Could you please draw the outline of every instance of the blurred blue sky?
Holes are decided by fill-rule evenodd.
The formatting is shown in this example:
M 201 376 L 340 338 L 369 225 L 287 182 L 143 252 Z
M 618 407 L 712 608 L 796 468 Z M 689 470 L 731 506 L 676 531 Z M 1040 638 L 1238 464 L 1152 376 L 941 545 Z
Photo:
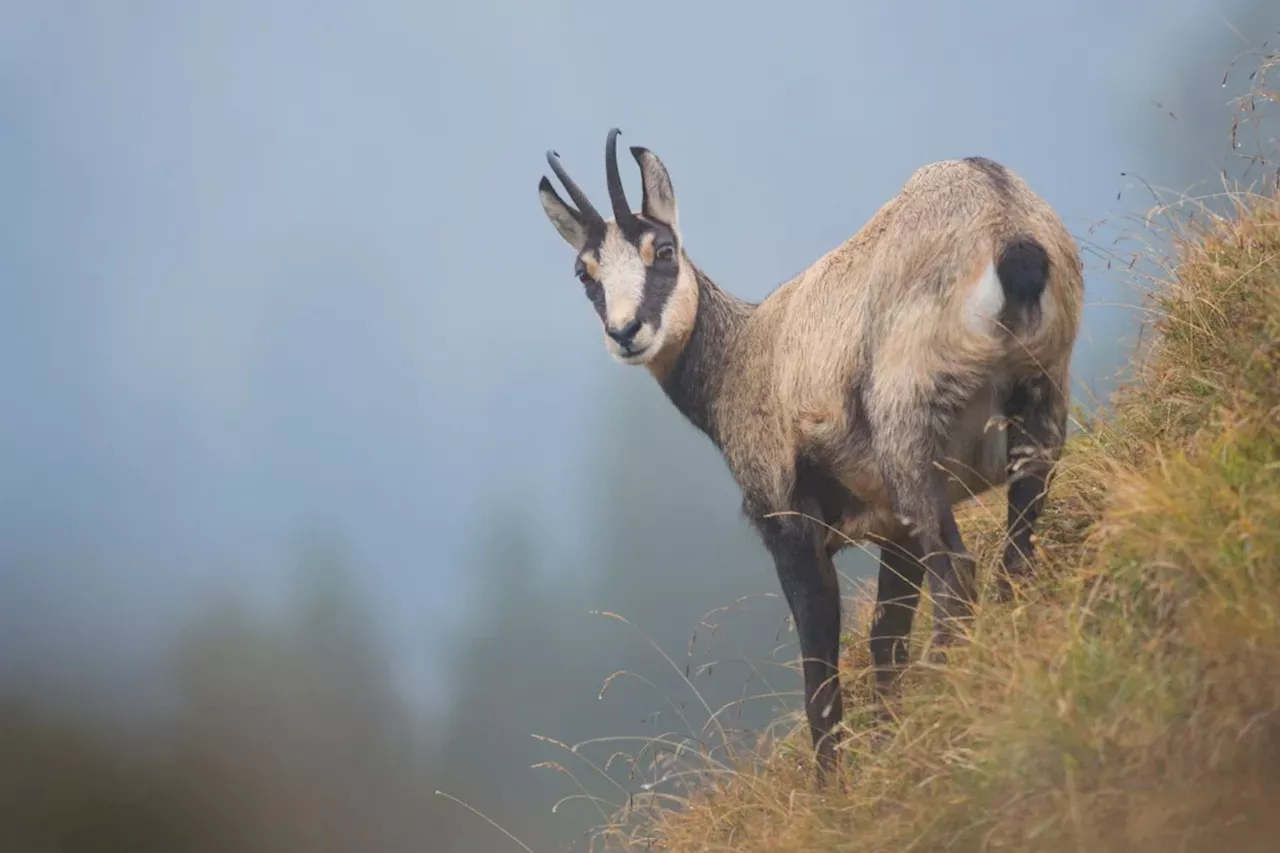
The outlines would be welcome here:
M 338 538 L 369 584 L 408 674 L 428 690 L 448 629 L 468 619 L 469 565 L 489 512 L 515 504 L 543 531 L 556 563 L 572 568 L 592 535 L 576 519 L 598 497 L 584 448 L 607 446 L 607 401 L 633 393 L 655 408 L 667 405 L 646 374 L 611 363 L 573 277 L 570 252 L 543 217 L 534 192 L 551 146 L 590 193 L 602 199 L 604 132 L 617 124 L 626 143 L 652 147 L 671 169 L 690 253 L 729 290 L 757 299 L 855 231 L 923 162 L 978 153 L 1007 162 L 1059 209 L 1076 235 L 1119 208 L 1120 172 L 1158 168 L 1144 129 L 1180 98 L 1166 58 L 1192 35 L 1225 25 L 1237 3 L 1200 0 L 944 3 L 364 3 L 5 0 L 0 5 L 0 552 L 0 617 L 10 653 L 85 662 L 108 648 L 147 650 L 203 590 L 239 583 L 272 595 L 300 543 L 318 532 Z M 1078 383 L 1114 370 L 1131 315 L 1106 304 L 1134 298 L 1110 279 L 1094 274 L 1077 362 Z M 52 648 L 49 622 L 67 627 Z

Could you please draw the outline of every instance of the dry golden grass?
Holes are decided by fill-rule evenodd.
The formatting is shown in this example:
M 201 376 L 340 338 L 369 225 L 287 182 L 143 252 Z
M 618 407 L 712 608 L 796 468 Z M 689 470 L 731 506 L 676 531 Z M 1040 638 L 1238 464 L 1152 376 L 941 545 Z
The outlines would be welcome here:
M 699 851 L 959 850 L 1144 851 L 1274 850 L 1280 837 L 1280 377 L 1280 199 L 1273 193 L 1231 195 L 1233 216 L 1207 217 L 1176 240 L 1173 274 L 1152 295 L 1153 338 L 1106 418 L 1084 427 L 1068 442 L 1039 531 L 1042 573 L 1010 606 L 987 602 L 977 612 L 969 642 L 945 666 L 931 667 L 918 658 L 929 620 L 927 602 L 918 616 L 915 652 L 890 724 L 877 723 L 872 708 L 866 636 L 868 589 L 853 596 L 843 672 L 848 701 L 841 787 L 813 790 L 807 730 L 794 719 L 787 732 L 704 768 L 690 794 L 664 794 L 631 806 L 605 833 L 607 845 L 692 853 Z M 962 522 L 985 578 L 990 578 L 1003 544 L 1003 494 L 990 494 L 970 508 Z

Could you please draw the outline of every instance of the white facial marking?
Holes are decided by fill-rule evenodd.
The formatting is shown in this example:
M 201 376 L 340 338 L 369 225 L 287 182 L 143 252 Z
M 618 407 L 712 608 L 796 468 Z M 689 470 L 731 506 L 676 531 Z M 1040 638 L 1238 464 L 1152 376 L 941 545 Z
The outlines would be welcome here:
M 604 292 L 606 323 L 613 328 L 624 328 L 636 318 L 643 298 L 647 269 L 636 246 L 630 243 L 612 223 L 598 251 L 598 276 Z M 630 354 L 605 333 L 606 346 L 615 359 L 625 364 L 642 364 L 655 354 L 656 347 L 651 347 L 657 331 L 647 323 L 633 337 Z
M 1005 303 L 1004 291 L 996 272 L 994 262 L 989 262 L 969 293 L 965 306 L 965 320 L 970 329 L 976 332 L 984 332 L 990 330 Z
M 624 327 L 634 319 L 643 297 L 646 269 L 636 247 L 626 240 L 616 228 L 610 228 L 598 252 L 600 279 L 605 292 L 606 314 L 609 324 L 615 327 Z

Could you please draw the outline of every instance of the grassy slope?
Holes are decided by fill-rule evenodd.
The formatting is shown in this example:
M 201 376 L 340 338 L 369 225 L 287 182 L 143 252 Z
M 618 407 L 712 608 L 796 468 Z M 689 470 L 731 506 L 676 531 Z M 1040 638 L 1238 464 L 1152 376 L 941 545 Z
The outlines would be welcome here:
M 1275 849 L 1280 831 L 1280 377 L 1280 204 L 1275 197 L 1248 196 L 1235 213 L 1180 241 L 1175 273 L 1153 298 L 1155 339 L 1106 420 L 1087 426 L 1068 443 L 1040 529 L 1044 574 L 1012 605 L 986 604 L 977 615 L 971 645 L 941 669 L 919 663 L 908 673 L 894 724 L 877 728 L 870 718 L 865 636 L 851 636 L 843 667 L 851 703 L 845 790 L 822 795 L 810 789 L 803 727 L 735 762 L 734 771 L 702 773 L 702 784 L 674 808 L 649 808 L 613 829 L 613 840 L 672 851 L 953 850 L 993 849 L 1171 851 Z M 1004 515 L 1002 494 L 987 496 L 964 517 L 965 534 L 988 578 L 998 558 Z M 855 625 L 866 626 L 866 591 L 856 601 Z

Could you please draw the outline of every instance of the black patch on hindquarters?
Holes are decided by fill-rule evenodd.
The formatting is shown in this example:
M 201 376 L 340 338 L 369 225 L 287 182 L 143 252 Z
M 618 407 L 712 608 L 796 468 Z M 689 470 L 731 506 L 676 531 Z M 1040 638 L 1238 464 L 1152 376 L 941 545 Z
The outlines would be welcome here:
M 1052 263 L 1045 248 L 1034 238 L 1027 236 L 1018 236 L 1008 243 L 1001 252 L 997 264 L 996 271 L 1005 295 L 1005 303 L 1000 314 L 1000 322 L 1010 329 L 1034 325 L 1040 316 L 1040 300 L 1048 283 Z

